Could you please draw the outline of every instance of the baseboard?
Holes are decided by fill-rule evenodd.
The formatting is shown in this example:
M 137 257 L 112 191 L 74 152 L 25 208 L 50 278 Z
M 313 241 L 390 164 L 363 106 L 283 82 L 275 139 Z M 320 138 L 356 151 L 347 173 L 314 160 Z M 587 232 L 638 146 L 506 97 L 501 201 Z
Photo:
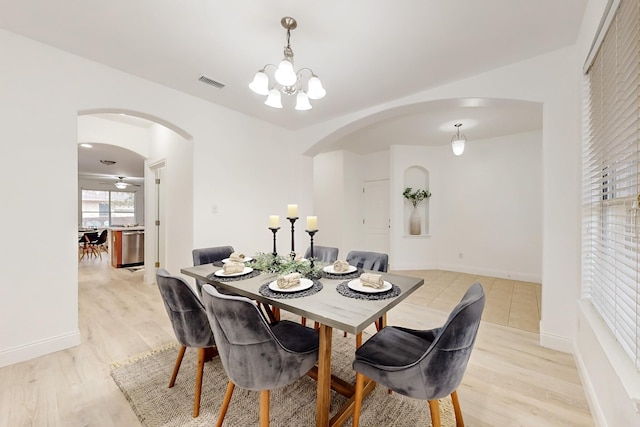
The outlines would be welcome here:
M 48 354 L 76 346 L 81 342 L 79 329 L 76 331 L 23 345 L 0 351 L 0 367 L 8 366 L 17 363 L 29 360 Z
M 573 354 L 574 352 L 574 341 L 569 338 L 546 333 L 542 332 L 542 328 L 540 328 L 540 345 L 548 348 L 566 353 Z
M 471 274 L 500 278 L 542 284 L 542 279 L 541 275 L 523 273 L 482 268 L 468 266 L 452 265 L 440 265 L 436 268 L 443 270 Z
M 597 395 L 579 350 L 577 343 L 574 342 L 574 350 L 573 352 L 576 365 L 585 393 L 594 423 L 596 427 L 607 427 L 608 425 L 605 418 L 597 398 Z

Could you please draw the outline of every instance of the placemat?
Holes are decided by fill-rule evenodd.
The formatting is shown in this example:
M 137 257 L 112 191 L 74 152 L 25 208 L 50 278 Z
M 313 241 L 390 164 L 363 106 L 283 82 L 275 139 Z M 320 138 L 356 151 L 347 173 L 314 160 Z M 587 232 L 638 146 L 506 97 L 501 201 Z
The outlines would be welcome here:
M 302 291 L 296 292 L 277 292 L 273 291 L 268 287 L 271 281 L 264 284 L 260 286 L 259 291 L 260 294 L 267 297 L 277 299 L 291 299 L 304 297 L 309 296 L 321 291 L 324 288 L 321 282 L 315 279 L 311 279 L 313 283 L 312 287 Z
M 237 276 L 225 277 L 215 276 L 215 272 L 208 275 L 207 278 L 213 280 L 220 282 L 231 282 L 236 281 L 243 280 L 255 277 L 262 273 L 258 270 L 255 269 L 249 273 L 243 275 Z
M 357 299 L 368 300 L 380 300 L 387 299 L 399 296 L 401 293 L 401 289 L 397 286 L 392 284 L 392 288 L 386 292 L 376 293 L 366 293 L 358 292 L 353 290 L 348 287 L 348 281 L 344 281 L 336 286 L 337 292 L 346 297 Z
M 325 272 L 324 269 L 320 270 L 321 276 L 329 279 L 338 280 L 352 279 L 359 278 L 361 274 L 365 271 L 361 268 L 359 268 L 355 271 L 347 274 L 337 274 Z

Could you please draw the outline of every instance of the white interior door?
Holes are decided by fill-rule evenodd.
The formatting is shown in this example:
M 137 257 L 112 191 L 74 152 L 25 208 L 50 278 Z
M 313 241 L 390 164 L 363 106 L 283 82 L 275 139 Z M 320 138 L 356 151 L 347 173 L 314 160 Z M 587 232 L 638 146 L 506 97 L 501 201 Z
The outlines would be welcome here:
M 364 216 L 363 220 L 364 230 L 364 238 L 365 248 L 367 251 L 380 252 L 388 254 L 390 246 L 390 205 L 389 180 L 379 180 L 375 181 L 365 181 L 363 195 Z

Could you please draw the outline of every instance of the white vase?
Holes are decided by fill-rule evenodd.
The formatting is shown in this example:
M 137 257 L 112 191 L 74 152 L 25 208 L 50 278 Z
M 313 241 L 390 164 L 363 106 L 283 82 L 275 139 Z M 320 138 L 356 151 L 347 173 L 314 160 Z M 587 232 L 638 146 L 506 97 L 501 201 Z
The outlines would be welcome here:
M 417 206 L 414 207 L 409 220 L 409 229 L 410 235 L 421 235 L 421 220 L 422 220 L 420 211 Z

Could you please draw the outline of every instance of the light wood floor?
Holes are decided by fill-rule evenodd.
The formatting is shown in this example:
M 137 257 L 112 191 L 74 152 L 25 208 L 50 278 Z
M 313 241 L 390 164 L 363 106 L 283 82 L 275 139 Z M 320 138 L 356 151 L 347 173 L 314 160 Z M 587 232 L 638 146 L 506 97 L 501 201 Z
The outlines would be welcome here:
M 388 323 L 417 328 L 439 327 L 465 290 L 474 280 L 479 280 L 485 288 L 488 298 L 477 342 L 459 394 L 466 425 L 474 427 L 517 426 L 594 426 L 572 356 L 540 347 L 536 331 L 539 318 L 539 285 L 442 271 L 405 272 L 425 277 L 425 286 L 389 313 Z M 0 426 L 140 426 L 138 420 L 109 374 L 109 363 L 155 348 L 175 339 L 156 286 L 142 284 L 142 273 L 108 267 L 106 258 L 101 261 L 94 259 L 80 262 L 79 313 L 82 344 L 77 347 L 0 369 Z

